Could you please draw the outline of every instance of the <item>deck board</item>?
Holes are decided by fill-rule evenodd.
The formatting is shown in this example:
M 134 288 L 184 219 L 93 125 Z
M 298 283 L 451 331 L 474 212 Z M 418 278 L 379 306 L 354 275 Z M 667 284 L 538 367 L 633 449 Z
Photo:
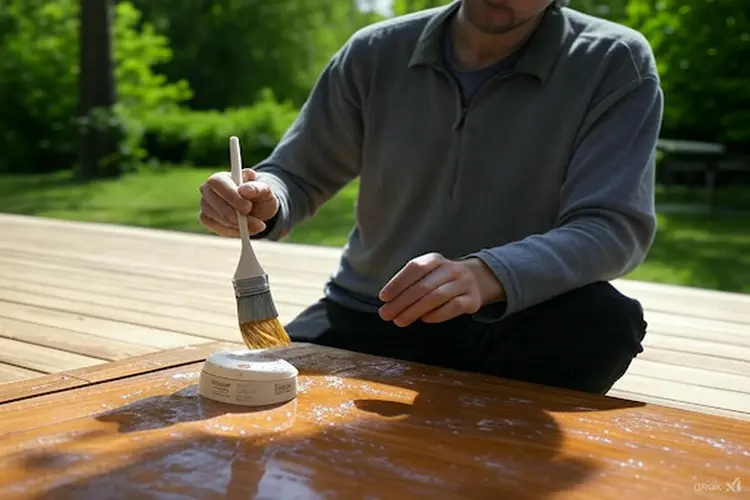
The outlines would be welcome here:
M 27 369 L 4 363 L 0 363 L 0 385 L 7 383 L 21 381 L 39 377 L 44 374 L 42 372 Z
M 113 361 L 121 360 L 161 349 L 219 341 L 239 342 L 231 280 L 238 254 L 238 241 L 214 236 L 0 214 L 0 383 Z M 610 395 L 750 420 L 750 296 L 690 288 L 622 280 L 614 283 L 624 293 L 639 299 L 645 307 L 649 330 L 644 345 L 645 349 Z M 260 241 L 254 247 L 271 278 L 273 294 L 283 322 L 289 320 L 322 294 L 324 283 L 336 265 L 340 249 Z
M 0 317 L 0 331 L 4 338 L 85 355 L 99 359 L 111 361 L 127 357 L 145 354 L 159 350 L 157 348 L 80 332 L 73 330 L 54 327 L 4 317 Z
M 102 363 L 102 359 L 44 346 L 6 338 L 0 338 L 0 362 L 46 373 L 75 369 Z

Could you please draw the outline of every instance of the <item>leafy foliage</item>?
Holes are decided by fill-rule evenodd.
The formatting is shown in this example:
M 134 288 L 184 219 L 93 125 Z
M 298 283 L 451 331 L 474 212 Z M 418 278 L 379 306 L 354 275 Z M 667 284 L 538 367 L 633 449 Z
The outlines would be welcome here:
M 354 30 L 368 23 L 377 17 L 358 11 L 353 0 L 284 0 L 262 1 L 232 0 L 133 0 L 146 18 L 157 26 L 160 32 L 169 38 L 175 51 L 172 61 L 159 68 L 172 79 L 183 78 L 188 80 L 195 94 L 189 105 L 195 109 L 223 109 L 227 107 L 248 106 L 261 89 L 270 87 L 281 100 L 289 99 L 300 106 L 326 61 Z
M 674 0 L 630 0 L 627 11 L 627 23 L 641 31 L 649 39 L 656 54 L 665 93 L 665 128 L 673 135 L 688 138 L 739 143 L 750 143 L 750 48 L 750 19 L 745 0 L 708 0 L 689 2 Z
M 0 142 L 0 171 L 27 171 L 51 169 L 61 155 L 69 161 L 74 151 L 72 119 L 76 103 L 77 50 L 75 46 L 76 18 L 76 3 L 71 1 L 47 2 L 39 0 L 8 0 L 2 12 L 3 42 L 0 46 Z
M 233 135 L 238 135 L 242 145 L 244 162 L 247 166 L 260 161 L 268 156 L 283 134 L 297 116 L 298 110 L 289 102 L 279 103 L 270 89 L 263 89 L 255 105 L 250 107 L 234 108 L 221 112 L 213 110 L 181 110 L 167 114 L 151 113 L 144 116 L 142 121 L 145 137 L 144 145 L 151 160 L 176 164 L 215 165 L 228 163 L 228 138 Z
M 238 0 L 130 0 L 117 2 L 114 26 L 114 59 L 119 103 L 111 110 L 102 110 L 90 123 L 76 119 L 78 67 L 78 0 L 0 0 L 0 172 L 22 172 L 67 169 L 76 162 L 77 133 L 86 126 L 108 127 L 118 135 L 120 148 L 112 163 L 144 159 L 201 164 L 224 161 L 227 135 L 241 134 L 249 155 L 259 158 L 267 152 L 302 104 L 328 58 L 355 30 L 381 17 L 356 7 L 383 6 L 379 0 L 286 0 L 264 1 Z M 663 136 L 727 142 L 737 145 L 750 144 L 750 37 L 750 17 L 740 0 L 706 0 L 694 3 L 671 0 L 570 0 L 572 8 L 629 25 L 645 34 L 654 48 L 666 95 Z M 452 0 L 393 0 L 391 7 L 395 15 L 446 4 Z
M 140 12 L 130 2 L 118 2 L 116 10 L 114 30 L 114 56 L 116 63 L 115 73 L 118 89 L 118 100 L 129 112 L 136 113 L 147 111 L 171 112 L 193 95 L 186 79 L 176 77 L 172 84 L 164 74 L 157 73 L 153 70 L 156 66 L 170 63 L 174 54 L 167 37 L 157 33 L 153 25 L 144 21 Z
M 0 133 L 0 172 L 48 171 L 72 165 L 75 161 L 78 129 L 85 125 L 76 120 L 78 68 L 78 2 L 74 0 L 6 0 L 0 23 L 5 28 L 0 53 Z M 145 110 L 167 111 L 191 96 L 186 82 L 169 83 L 163 76 L 152 71 L 154 64 L 168 62 L 172 53 L 166 38 L 156 34 L 148 23 L 143 23 L 137 10 L 129 2 L 117 3 L 114 29 L 115 35 L 114 47 L 119 98 L 122 102 L 116 109 L 100 114 L 99 127 L 112 120 L 121 120 L 123 133 L 127 136 L 135 118 Z M 137 138 L 123 140 L 124 156 L 137 156 Z

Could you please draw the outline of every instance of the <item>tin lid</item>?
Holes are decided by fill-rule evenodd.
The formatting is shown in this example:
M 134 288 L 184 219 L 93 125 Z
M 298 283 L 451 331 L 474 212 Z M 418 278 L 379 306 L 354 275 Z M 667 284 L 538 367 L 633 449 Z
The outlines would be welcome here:
M 288 379 L 298 375 L 298 370 L 291 363 L 272 354 L 261 350 L 255 351 L 245 349 L 234 351 L 222 351 L 211 354 L 206 360 L 203 367 L 204 372 L 211 375 L 235 380 L 254 381 L 272 381 Z

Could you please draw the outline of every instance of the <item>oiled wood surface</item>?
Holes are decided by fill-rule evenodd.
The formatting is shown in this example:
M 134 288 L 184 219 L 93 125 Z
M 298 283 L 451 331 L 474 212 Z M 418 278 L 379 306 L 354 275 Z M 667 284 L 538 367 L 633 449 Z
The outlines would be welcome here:
M 0 384 L 127 358 L 174 347 L 218 341 L 239 341 L 231 279 L 239 253 L 238 241 L 211 236 L 0 214 Z M 750 421 L 750 296 L 622 280 L 616 281 L 617 288 L 643 302 L 649 327 L 643 352 L 610 394 Z M 282 321 L 288 321 L 322 294 L 324 282 L 337 264 L 340 249 L 260 241 L 254 247 L 271 278 L 272 290 Z
M 0 499 L 204 499 L 291 498 L 474 499 L 641 499 L 744 498 L 747 492 L 732 493 L 728 487 L 750 477 L 750 427 L 743 422 L 617 399 L 556 392 L 478 375 L 456 372 L 307 345 L 297 345 L 277 352 L 300 369 L 298 398 L 284 405 L 256 410 L 213 403 L 197 395 L 196 387 L 202 362 L 136 375 L 0 406 Z

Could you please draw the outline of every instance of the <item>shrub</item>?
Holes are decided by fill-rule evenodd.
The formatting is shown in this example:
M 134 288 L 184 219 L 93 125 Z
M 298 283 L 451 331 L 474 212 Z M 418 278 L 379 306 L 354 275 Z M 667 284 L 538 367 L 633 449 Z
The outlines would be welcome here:
M 264 89 L 255 104 L 248 107 L 228 109 L 224 111 L 212 111 L 180 110 L 163 113 L 156 112 L 143 115 L 141 124 L 144 136 L 144 147 L 150 160 L 162 163 L 185 164 L 204 166 L 228 163 L 228 138 L 233 135 L 239 136 L 242 145 L 243 159 L 246 165 L 261 161 L 269 154 L 298 114 L 298 110 L 289 102 L 279 103 L 270 89 Z
M 113 126 L 121 141 L 119 160 L 137 157 L 137 129 L 130 129 L 135 117 L 147 110 L 172 110 L 191 96 L 190 90 L 185 82 L 170 83 L 151 69 L 157 64 L 168 62 L 172 54 L 167 39 L 157 34 L 148 23 L 143 23 L 139 11 L 126 1 L 117 1 L 113 25 L 115 73 L 120 106 L 104 114 L 108 123 L 88 124 L 77 121 L 78 67 L 78 16 L 79 2 L 75 0 L 6 0 L 0 12 L 0 129 L 0 172 L 41 172 L 68 168 L 75 163 L 79 126 Z

